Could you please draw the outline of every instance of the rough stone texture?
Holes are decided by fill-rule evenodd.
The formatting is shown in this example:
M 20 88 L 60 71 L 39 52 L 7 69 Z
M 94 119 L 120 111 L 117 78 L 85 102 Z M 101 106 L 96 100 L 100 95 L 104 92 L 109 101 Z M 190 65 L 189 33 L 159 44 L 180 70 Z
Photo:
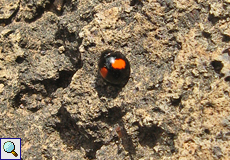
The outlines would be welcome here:
M 10 18 L 17 10 L 18 9 L 20 0 L 1 0 L 0 3 L 0 20 L 5 20 Z
M 71 0 L 52 0 L 5 1 L 14 5 L 1 4 L 0 23 L 0 137 L 22 137 L 22 156 L 23 160 L 30 159 L 134 159 L 230 159 L 230 51 L 229 47 L 230 37 L 229 22 L 230 6 L 230 1 L 207 0 L 119 0 L 115 1 L 107 0 L 83 0 L 79 1 Z M 120 50 L 130 60 L 131 68 L 131 77 L 127 85 L 122 88 L 108 84 L 98 75 L 97 63 L 101 52 L 106 49 Z

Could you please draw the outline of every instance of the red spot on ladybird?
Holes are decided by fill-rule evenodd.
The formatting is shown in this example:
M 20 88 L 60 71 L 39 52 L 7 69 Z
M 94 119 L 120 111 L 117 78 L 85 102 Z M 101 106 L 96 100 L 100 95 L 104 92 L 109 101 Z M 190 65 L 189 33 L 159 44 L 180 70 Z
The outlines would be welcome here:
M 125 69 L 126 64 L 125 60 L 121 59 L 117 59 L 113 62 L 115 63 L 112 63 L 112 67 L 115 69 Z
M 103 78 L 105 78 L 107 76 L 108 72 L 107 68 L 104 67 L 100 69 L 100 73 Z

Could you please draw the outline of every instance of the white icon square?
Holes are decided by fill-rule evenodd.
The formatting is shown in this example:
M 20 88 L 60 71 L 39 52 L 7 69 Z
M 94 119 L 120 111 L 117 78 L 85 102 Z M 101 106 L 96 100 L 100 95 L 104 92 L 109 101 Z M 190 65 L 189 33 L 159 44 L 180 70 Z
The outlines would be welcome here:
M 1 160 L 21 160 L 21 138 L 0 138 L 1 142 L 0 159 Z

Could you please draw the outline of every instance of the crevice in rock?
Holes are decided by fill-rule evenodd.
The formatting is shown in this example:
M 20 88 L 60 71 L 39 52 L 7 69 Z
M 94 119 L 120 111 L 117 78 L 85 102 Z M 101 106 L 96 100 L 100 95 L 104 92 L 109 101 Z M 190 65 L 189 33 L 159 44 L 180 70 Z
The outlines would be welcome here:
M 87 9 L 89 10 L 86 10 L 82 15 L 81 13 L 80 20 L 83 21 L 87 21 L 85 22 L 90 23 L 94 18 L 94 14 L 95 16 L 96 12 L 94 8 L 94 6 L 91 6 Z
M 155 107 L 151 110 L 154 112 L 165 114 L 165 111 L 158 107 Z
M 60 71 L 59 74 L 59 79 L 57 79 L 56 83 L 58 88 L 63 87 L 61 88 L 66 88 L 71 82 L 72 77 L 75 72 L 76 71 Z
M 48 149 L 43 149 L 42 154 L 47 160 L 52 160 L 52 155 L 49 151 Z
M 230 76 L 227 76 L 227 78 L 226 76 L 224 80 L 229 82 L 230 80 Z
M 6 26 L 7 25 L 11 24 L 14 19 L 19 11 L 20 6 L 19 8 L 20 5 L 20 1 L 18 5 L 18 6 L 15 10 L 13 14 L 7 19 L 0 19 L 0 25 L 2 25 L 2 24 Z
M 43 92 L 39 91 L 38 91 L 34 88 L 31 86 L 29 86 L 23 83 L 22 85 L 21 83 L 21 87 L 22 89 L 14 96 L 13 100 L 14 106 L 12 107 L 16 108 L 20 107 L 22 104 L 23 108 L 24 106 L 28 106 L 26 108 L 31 111 L 34 112 L 38 111 L 38 110 L 43 107 L 38 103 L 35 104 L 37 105 L 32 104 L 31 106 L 31 102 L 28 102 L 26 98 L 30 97 L 34 94 L 35 94 L 39 97 L 45 98 L 45 94 Z
M 181 102 L 182 96 L 178 97 L 180 98 L 171 98 L 171 104 L 174 106 L 179 106 Z
M 38 103 L 37 106 L 33 107 L 29 107 L 27 103 L 28 103 L 27 100 L 23 100 L 22 97 L 29 97 L 34 94 L 39 95 L 37 96 L 41 95 L 44 98 L 48 97 L 52 97 L 52 93 L 53 93 L 59 88 L 66 88 L 71 82 L 72 77 L 75 72 L 76 71 L 60 71 L 59 73 L 59 77 L 57 80 L 51 79 L 46 79 L 39 81 L 32 81 L 31 84 L 27 84 L 23 83 L 21 84 L 21 88 L 20 92 L 17 93 L 13 100 L 14 104 L 14 107 L 17 108 L 21 105 L 28 106 L 26 107 L 28 110 L 32 110 L 30 111 L 35 112 L 42 108 L 42 106 L 41 105 L 40 107 Z
M 214 26 L 217 22 L 218 24 L 218 22 L 221 18 L 220 17 L 216 17 L 212 14 L 209 14 L 208 19 Z
M 59 78 L 57 80 L 51 79 L 46 79 L 39 82 L 43 85 L 44 85 L 47 93 L 47 96 L 51 96 L 53 92 L 54 92 L 59 88 L 65 88 L 71 83 L 72 77 L 76 71 L 66 71 L 64 70 L 59 72 Z
M 149 148 L 153 148 L 157 143 L 168 146 L 170 148 L 170 152 L 173 153 L 177 150 L 176 149 L 174 143 L 175 134 L 166 132 L 165 130 L 160 127 L 154 125 L 150 127 L 137 125 L 139 126 L 139 131 L 138 129 L 139 134 L 138 135 L 139 141 L 142 146 L 148 146 Z
M 211 33 L 204 31 L 202 31 L 202 36 L 208 39 L 212 38 L 211 37 Z
M 24 58 L 20 56 L 18 56 L 15 61 L 19 64 L 23 63 L 25 59 L 26 58 Z
M 205 130 L 204 128 L 204 133 L 209 134 L 212 132 L 210 130 L 206 128 Z
M 224 64 L 220 61 L 215 60 L 211 62 L 212 67 L 213 65 L 214 71 L 219 74 L 220 74 L 221 71 L 224 65 L 222 65 Z
M 59 134 L 65 145 L 71 150 L 71 149 L 74 150 L 84 148 L 84 149 L 86 153 L 86 158 L 91 159 L 95 159 L 96 157 L 96 151 L 100 149 L 103 144 L 102 142 L 95 142 L 96 138 L 93 137 L 85 131 L 86 128 L 79 127 L 76 123 L 78 121 L 78 117 L 73 119 L 68 111 L 62 106 L 59 110 L 56 116 L 59 118 L 60 122 L 55 123 L 55 124 L 56 125 L 52 126 Z
M 65 43 L 66 42 L 72 42 L 76 41 L 76 37 L 75 33 L 70 33 L 66 27 L 67 26 L 60 26 L 59 24 L 58 28 L 59 27 L 57 32 L 55 34 L 55 38 L 56 40 L 60 39 L 61 40 Z
M 150 146 L 148 147 L 153 148 L 156 144 L 159 139 L 160 139 L 161 135 L 164 131 L 162 128 L 155 126 L 148 127 L 144 126 L 143 127 L 139 126 L 139 131 L 138 129 L 139 134 L 138 136 L 140 144 L 143 146 Z
M 229 43 L 230 41 L 230 36 L 226 34 L 222 34 L 223 38 L 222 39 L 223 42 Z
M 143 4 L 141 0 L 131 0 L 130 2 L 130 6 L 140 5 L 143 6 Z
M 166 136 L 165 140 L 164 140 L 166 145 L 170 148 L 170 151 L 173 155 L 173 153 L 177 152 L 177 150 L 174 143 L 174 139 L 176 138 L 176 134 L 172 133 L 165 132 L 165 136 Z
M 39 19 L 41 18 L 45 11 L 49 11 L 54 1 L 55 0 L 50 0 L 50 3 L 46 4 L 46 6 L 45 7 L 39 6 L 37 6 L 36 10 L 35 14 L 36 13 L 36 15 L 34 15 L 34 17 L 30 19 L 25 19 L 25 22 L 30 23 L 34 22 Z
M 14 104 L 14 107 L 19 107 L 21 105 L 22 91 L 18 93 L 14 96 L 13 100 Z
M 94 121 L 101 121 L 106 123 L 111 126 L 117 126 L 117 127 L 115 127 L 116 132 L 118 133 L 118 137 L 114 137 L 110 140 L 112 141 L 116 141 L 118 140 L 117 138 L 121 139 L 122 140 L 121 143 L 125 150 L 128 152 L 130 159 L 134 159 L 133 158 L 134 155 L 135 157 L 136 153 L 135 147 L 132 141 L 132 137 L 129 135 L 128 134 L 123 123 L 122 118 L 126 113 L 126 111 L 123 111 L 121 107 L 114 107 L 108 109 L 108 112 L 100 114 L 102 115 L 93 120 Z M 118 127 L 117 125 L 118 124 L 119 124 Z M 123 104 L 122 106 L 124 106 Z
M 230 55 L 230 48 L 226 48 L 228 49 L 225 49 L 221 52 L 223 53 L 227 53 L 229 57 Z
M 213 25 L 215 25 L 221 20 L 225 20 L 229 18 L 229 15 L 225 15 L 220 17 L 216 17 L 215 15 L 211 14 L 209 14 L 208 19 Z
M 112 107 L 114 108 L 110 108 L 109 107 L 108 112 L 104 112 L 101 114 L 102 115 L 93 120 L 94 121 L 99 121 L 99 120 L 104 122 L 112 126 L 113 125 L 117 123 L 122 120 L 122 117 L 126 114 L 125 110 L 124 112 L 121 107 Z

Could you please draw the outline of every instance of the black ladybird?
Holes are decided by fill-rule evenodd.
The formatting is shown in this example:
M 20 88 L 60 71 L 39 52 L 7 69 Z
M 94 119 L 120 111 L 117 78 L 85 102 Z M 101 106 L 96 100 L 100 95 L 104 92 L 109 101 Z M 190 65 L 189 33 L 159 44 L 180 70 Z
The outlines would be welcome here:
M 99 65 L 99 71 L 101 76 L 107 81 L 112 84 L 119 85 L 124 85 L 128 82 L 130 74 L 130 64 L 126 57 L 120 52 L 116 51 L 108 50 L 106 50 L 101 53 L 101 58 L 100 56 L 98 67 Z

